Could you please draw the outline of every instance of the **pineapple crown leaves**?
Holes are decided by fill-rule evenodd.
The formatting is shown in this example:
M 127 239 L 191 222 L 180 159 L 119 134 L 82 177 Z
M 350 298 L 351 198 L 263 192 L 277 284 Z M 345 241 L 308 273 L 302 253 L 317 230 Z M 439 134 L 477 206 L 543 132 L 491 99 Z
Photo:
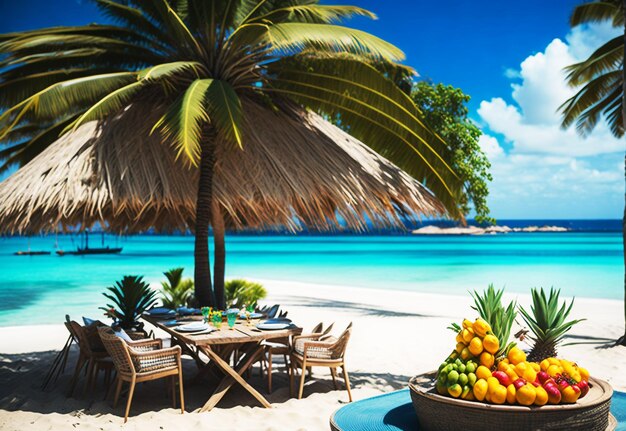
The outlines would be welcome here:
M 453 322 L 445 329 L 449 329 L 454 332 L 455 332 L 455 334 L 459 333 L 462 329 L 462 327 L 456 323 L 454 322 Z
M 578 319 L 565 322 L 572 309 L 574 303 L 574 299 L 568 304 L 566 300 L 559 306 L 560 289 L 551 288 L 548 296 L 543 288 L 538 289 L 536 288 L 531 289 L 532 300 L 532 304 L 529 312 L 521 306 L 519 306 L 519 311 L 523 319 L 530 329 L 534 336 L 529 336 L 534 342 L 552 343 L 557 344 L 561 342 L 564 335 L 576 324 L 586 319 Z
M 515 343 L 507 343 L 510 337 L 510 331 L 517 315 L 517 301 L 511 301 L 505 308 L 502 304 L 502 297 L 504 292 L 504 288 L 496 290 L 491 283 L 482 295 L 476 291 L 470 293 L 474 300 L 475 305 L 471 308 L 479 313 L 480 317 L 490 324 L 493 334 L 497 337 L 500 342 L 500 348 L 495 356 L 500 356 L 512 348 Z

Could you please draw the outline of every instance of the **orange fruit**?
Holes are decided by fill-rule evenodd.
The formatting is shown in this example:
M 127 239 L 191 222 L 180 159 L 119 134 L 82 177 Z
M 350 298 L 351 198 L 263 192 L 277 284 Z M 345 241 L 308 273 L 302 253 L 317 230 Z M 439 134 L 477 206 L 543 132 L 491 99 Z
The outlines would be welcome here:
M 582 367 L 578 367 L 578 371 L 580 375 L 582 380 L 588 381 L 590 376 L 588 370 Z
M 480 356 L 480 364 L 490 369 L 493 367 L 494 363 L 494 359 L 493 355 L 487 352 L 483 352 Z
M 498 386 L 500 386 L 499 380 L 497 378 L 493 377 L 489 377 L 487 380 L 488 386 L 488 391 L 490 395 L 493 395 L 493 393 Z
M 461 333 L 462 335 L 463 341 L 466 343 L 470 343 L 470 342 L 474 336 L 474 332 L 473 332 L 472 328 L 466 328 L 468 329 L 463 329 Z
M 523 386 L 518 390 L 516 392 L 516 399 L 518 403 L 525 406 L 529 406 L 533 404 L 536 398 L 536 393 L 535 388 L 532 384 L 528 383 Z
M 498 351 L 499 347 L 499 341 L 497 337 L 493 335 L 489 334 L 484 337 L 483 342 L 483 346 L 484 350 L 488 351 L 489 353 L 494 354 Z
M 527 363 L 525 362 L 521 362 L 514 366 L 515 370 L 516 373 L 520 376 L 522 376 L 528 367 Z
M 504 404 L 504 403 L 507 399 L 507 388 L 502 385 L 498 385 L 491 394 L 491 402 L 495 404 Z

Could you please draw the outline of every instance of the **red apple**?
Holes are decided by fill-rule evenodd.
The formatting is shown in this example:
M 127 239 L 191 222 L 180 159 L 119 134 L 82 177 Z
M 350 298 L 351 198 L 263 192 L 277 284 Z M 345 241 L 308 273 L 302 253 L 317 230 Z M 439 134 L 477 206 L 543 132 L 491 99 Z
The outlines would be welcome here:
M 557 384 L 547 384 L 549 385 L 544 385 L 544 388 L 548 394 L 548 403 L 553 404 L 559 404 L 561 400 L 561 393 L 556 385 Z
M 580 398 L 583 398 L 589 391 L 589 385 L 587 381 L 583 380 L 582 380 L 576 385 L 580 388 L 581 392 Z
M 492 373 L 492 377 L 493 377 L 497 378 L 501 385 L 508 387 L 512 382 L 510 378 L 505 372 L 501 371 L 496 371 Z
M 521 378 L 517 378 L 513 383 L 514 386 L 517 391 L 527 383 L 525 379 Z
M 537 377 L 541 384 L 543 384 L 549 379 L 551 379 L 547 372 L 543 371 L 539 371 L 537 374 Z

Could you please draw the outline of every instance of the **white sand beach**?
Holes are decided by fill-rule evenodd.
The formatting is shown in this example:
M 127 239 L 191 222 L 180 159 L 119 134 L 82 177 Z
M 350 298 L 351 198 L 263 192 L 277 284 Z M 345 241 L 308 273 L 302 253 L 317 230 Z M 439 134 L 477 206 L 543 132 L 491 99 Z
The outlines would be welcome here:
M 306 383 L 303 400 L 290 399 L 287 376 L 281 365 L 275 363 L 274 392 L 267 397 L 274 406 L 270 409 L 261 408 L 255 400 L 240 388 L 232 389 L 216 408 L 206 413 L 196 413 L 210 395 L 210 388 L 201 382 L 194 382 L 195 366 L 191 359 L 186 359 L 185 370 L 187 412 L 183 415 L 171 407 L 163 381 L 150 382 L 138 386 L 128 423 L 123 425 L 123 403 L 113 410 L 110 400 L 103 400 L 104 392 L 101 383 L 93 395 L 83 396 L 81 385 L 73 398 L 65 398 L 65 392 L 70 375 L 69 368 L 58 381 L 53 391 L 41 392 L 39 386 L 57 349 L 61 348 L 67 337 L 64 325 L 0 327 L 0 430 L 96 430 L 201 429 L 282 430 L 327 430 L 330 414 L 348 401 L 346 390 L 335 391 L 328 370 L 314 369 L 314 379 Z M 332 286 L 311 285 L 263 280 L 270 293 L 267 303 L 279 303 L 289 311 L 289 316 L 306 331 L 319 321 L 334 322 L 337 333 L 352 321 L 354 330 L 346 358 L 355 400 L 403 388 L 410 377 L 436 368 L 454 346 L 454 335 L 446 328 L 452 321 L 461 323 L 462 317 L 475 318 L 469 295 L 464 297 Z M 572 329 L 567 341 L 578 343 L 560 348 L 560 355 L 576 361 L 589 369 L 592 375 L 608 380 L 616 390 L 626 391 L 626 347 L 607 347 L 623 330 L 623 304 L 619 301 L 577 298 L 571 317 L 588 319 Z M 260 379 L 255 372 L 251 382 L 266 396 L 265 381 Z M 520 302 L 527 306 L 530 297 L 518 296 Z

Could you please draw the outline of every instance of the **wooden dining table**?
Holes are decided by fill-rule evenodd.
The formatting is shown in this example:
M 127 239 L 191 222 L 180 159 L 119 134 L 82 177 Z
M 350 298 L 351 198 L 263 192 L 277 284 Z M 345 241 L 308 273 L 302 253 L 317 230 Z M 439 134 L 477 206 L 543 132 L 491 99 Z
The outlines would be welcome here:
M 172 340 L 183 347 L 183 352 L 192 356 L 200 369 L 201 374 L 207 374 L 216 370 L 222 374 L 222 378 L 210 397 L 199 411 L 210 411 L 237 382 L 266 408 L 272 407 L 268 400 L 245 380 L 243 376 L 264 354 L 264 341 L 282 339 L 301 334 L 302 328 L 295 326 L 278 330 L 261 330 L 239 319 L 232 330 L 224 321 L 221 328 L 210 332 L 189 333 L 176 331 L 176 327 L 163 325 L 164 321 L 148 315 L 143 315 L 143 319 L 172 336 Z M 190 316 L 181 319 L 181 324 L 202 320 L 202 316 Z M 209 362 L 204 362 L 200 356 L 199 351 L 209 358 Z M 237 352 L 233 365 L 229 361 L 235 352 Z

